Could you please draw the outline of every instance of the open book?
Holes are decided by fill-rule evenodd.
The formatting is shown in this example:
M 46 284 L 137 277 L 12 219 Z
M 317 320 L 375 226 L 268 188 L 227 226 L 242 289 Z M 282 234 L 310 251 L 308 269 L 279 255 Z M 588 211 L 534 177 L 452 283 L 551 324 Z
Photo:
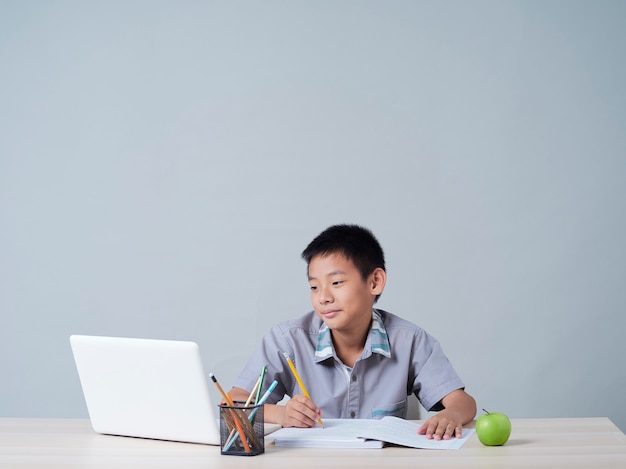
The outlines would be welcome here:
M 428 439 L 423 435 L 418 435 L 417 430 L 422 425 L 396 417 L 389 416 L 379 420 L 361 419 L 324 419 L 324 428 L 319 427 L 309 428 L 282 428 L 268 435 L 267 439 L 274 439 L 277 446 L 340 448 L 382 448 L 386 443 L 416 448 L 431 449 L 459 449 L 475 430 L 463 428 L 462 438 L 453 438 L 449 440 L 436 440 Z

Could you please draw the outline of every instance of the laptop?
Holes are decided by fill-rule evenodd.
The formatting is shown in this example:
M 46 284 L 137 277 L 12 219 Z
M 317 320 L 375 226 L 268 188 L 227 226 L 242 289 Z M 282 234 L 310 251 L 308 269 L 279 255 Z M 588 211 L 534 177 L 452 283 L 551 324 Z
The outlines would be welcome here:
M 104 434 L 214 445 L 221 444 L 217 418 L 217 404 L 211 401 L 198 347 L 195 342 L 77 335 L 72 335 L 69 339 L 93 430 L 98 433 Z

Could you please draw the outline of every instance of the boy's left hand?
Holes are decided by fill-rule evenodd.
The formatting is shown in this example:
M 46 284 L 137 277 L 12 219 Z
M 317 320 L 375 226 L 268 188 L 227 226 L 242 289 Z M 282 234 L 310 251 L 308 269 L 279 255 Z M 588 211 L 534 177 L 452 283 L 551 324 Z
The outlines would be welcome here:
M 474 399 L 462 389 L 458 389 L 446 395 L 441 401 L 444 408 L 437 414 L 427 420 L 417 431 L 418 434 L 425 435 L 429 439 L 441 440 L 442 439 L 447 440 L 453 437 L 461 438 L 462 434 L 462 425 L 472 420 L 476 414 L 476 404 Z
M 454 437 L 459 438 L 462 436 L 462 422 L 460 414 L 448 409 L 444 409 L 437 414 L 430 418 L 418 429 L 417 434 L 424 435 L 429 439 L 440 440 L 448 440 Z

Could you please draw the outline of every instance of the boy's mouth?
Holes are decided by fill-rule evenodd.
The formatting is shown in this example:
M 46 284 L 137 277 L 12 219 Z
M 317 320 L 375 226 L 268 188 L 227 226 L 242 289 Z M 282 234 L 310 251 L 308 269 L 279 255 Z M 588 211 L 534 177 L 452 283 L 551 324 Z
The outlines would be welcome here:
M 322 311 L 321 314 L 326 318 L 332 318 L 336 316 L 339 312 L 339 310 L 335 309 L 331 310 Z

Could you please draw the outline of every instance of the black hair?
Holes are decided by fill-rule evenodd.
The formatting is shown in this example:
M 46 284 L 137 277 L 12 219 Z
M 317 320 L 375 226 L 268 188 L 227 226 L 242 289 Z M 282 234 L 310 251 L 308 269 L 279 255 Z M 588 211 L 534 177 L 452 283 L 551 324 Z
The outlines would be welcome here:
M 351 261 L 359 271 L 364 281 L 375 269 L 380 268 L 386 271 L 383 249 L 376 238 L 370 230 L 358 225 L 340 224 L 331 226 L 318 235 L 305 249 L 301 254 L 306 263 L 308 268 L 312 259 L 319 255 L 340 254 Z

